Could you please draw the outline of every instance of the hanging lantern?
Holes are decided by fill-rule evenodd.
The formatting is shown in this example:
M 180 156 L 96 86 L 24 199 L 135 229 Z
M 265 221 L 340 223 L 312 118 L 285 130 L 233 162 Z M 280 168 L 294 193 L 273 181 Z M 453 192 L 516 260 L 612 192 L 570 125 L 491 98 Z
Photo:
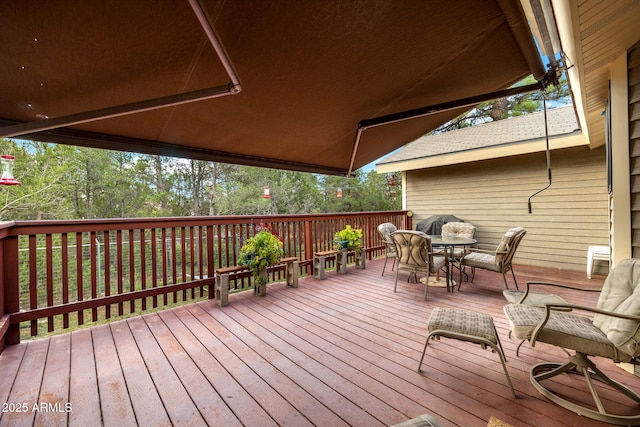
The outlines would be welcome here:
M 343 197 L 342 192 L 342 188 L 338 187 L 337 190 L 337 198 L 341 198 Z
M 8 155 L 0 155 L 0 160 L 2 167 L 2 174 L 0 178 L 0 185 L 20 185 L 20 182 L 14 179 L 12 171 L 14 163 L 14 156 Z
M 264 193 L 263 198 L 271 198 L 270 193 L 270 191 L 269 186 L 265 186 L 264 189 Z

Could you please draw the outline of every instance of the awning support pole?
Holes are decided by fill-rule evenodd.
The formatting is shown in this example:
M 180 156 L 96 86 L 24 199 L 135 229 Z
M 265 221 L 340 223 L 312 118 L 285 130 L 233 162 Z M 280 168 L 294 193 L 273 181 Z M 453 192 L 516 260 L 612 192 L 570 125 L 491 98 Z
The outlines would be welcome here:
M 476 105 L 486 101 L 537 91 L 545 88 L 545 81 L 535 83 L 523 86 L 516 87 L 481 95 L 410 110 L 369 119 L 362 120 L 358 124 L 358 129 L 352 152 L 350 163 L 347 176 L 351 176 L 357 151 L 363 131 L 369 128 L 395 123 L 463 107 Z

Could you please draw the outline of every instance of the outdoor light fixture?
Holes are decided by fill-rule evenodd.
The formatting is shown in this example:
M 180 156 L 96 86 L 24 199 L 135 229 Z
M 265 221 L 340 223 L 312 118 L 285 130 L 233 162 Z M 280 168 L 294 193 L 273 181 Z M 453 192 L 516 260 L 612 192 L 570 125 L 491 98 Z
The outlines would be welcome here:
M 342 198 L 343 196 L 342 192 L 342 188 L 338 187 L 337 190 L 337 198 Z
M 14 156 L 8 155 L 0 155 L 0 160 L 2 167 L 2 174 L 0 178 L 0 185 L 20 185 L 20 182 L 14 179 L 12 172 L 14 163 Z
M 271 198 L 270 194 L 270 190 L 269 186 L 265 186 L 264 189 L 263 199 L 264 198 Z

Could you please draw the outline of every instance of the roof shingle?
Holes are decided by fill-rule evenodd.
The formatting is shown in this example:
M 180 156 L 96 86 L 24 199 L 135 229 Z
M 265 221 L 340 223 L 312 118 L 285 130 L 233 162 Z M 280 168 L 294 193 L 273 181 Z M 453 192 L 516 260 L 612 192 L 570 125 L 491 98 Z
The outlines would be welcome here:
M 408 144 L 398 151 L 382 159 L 378 164 L 386 164 L 408 160 L 428 157 L 511 144 L 521 143 L 539 139 L 545 137 L 544 111 L 533 113 L 434 135 L 426 135 Z M 547 111 L 549 135 L 554 137 L 572 134 L 580 129 L 575 114 L 574 107 L 572 105 L 548 110 Z

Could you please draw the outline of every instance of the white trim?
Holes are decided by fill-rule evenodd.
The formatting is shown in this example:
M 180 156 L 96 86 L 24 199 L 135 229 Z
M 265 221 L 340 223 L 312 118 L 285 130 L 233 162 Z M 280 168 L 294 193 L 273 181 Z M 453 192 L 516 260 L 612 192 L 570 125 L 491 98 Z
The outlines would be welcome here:
M 376 165 L 376 172 L 381 173 L 421 169 L 486 160 L 545 151 L 546 149 L 546 142 L 543 138 L 532 142 L 518 143 L 477 149 L 421 158 Z M 550 146 L 551 150 L 588 145 L 589 143 L 585 136 L 581 133 L 566 137 L 550 138 Z

